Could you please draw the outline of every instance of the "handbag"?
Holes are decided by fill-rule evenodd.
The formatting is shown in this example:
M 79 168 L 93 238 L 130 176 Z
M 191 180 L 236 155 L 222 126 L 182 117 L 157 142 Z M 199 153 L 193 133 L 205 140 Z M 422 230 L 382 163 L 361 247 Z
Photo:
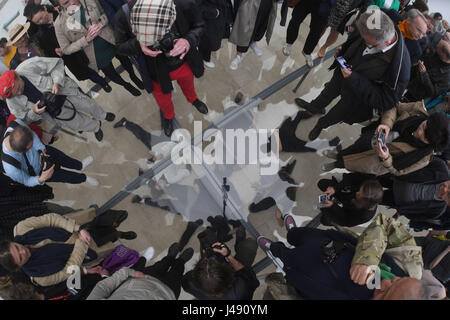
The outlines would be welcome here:
M 139 253 L 136 251 L 128 248 L 123 245 L 119 245 L 104 259 L 101 266 L 105 269 L 111 274 L 121 269 L 135 264 L 139 259 Z
M 39 108 L 46 107 L 46 111 L 52 118 L 63 121 L 70 121 L 75 118 L 76 110 L 72 103 L 67 99 L 67 96 L 63 95 L 56 95 L 51 92 L 47 91 L 42 94 L 39 104 Z M 66 101 L 70 103 L 73 112 L 72 116 L 65 119 L 58 118 L 58 116 L 61 112 L 64 105 Z

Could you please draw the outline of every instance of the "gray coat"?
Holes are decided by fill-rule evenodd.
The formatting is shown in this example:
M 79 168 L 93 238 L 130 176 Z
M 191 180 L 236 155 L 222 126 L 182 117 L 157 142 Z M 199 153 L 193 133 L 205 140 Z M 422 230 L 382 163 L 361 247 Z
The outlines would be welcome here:
M 78 86 L 74 81 L 65 75 L 63 59 L 59 58 L 34 57 L 24 61 L 16 68 L 15 72 L 22 76 L 27 78 L 40 92 L 51 91 L 54 83 L 58 83 L 60 86 L 59 94 L 68 96 L 73 95 L 77 95 L 79 91 Z M 41 115 L 34 113 L 33 108 L 34 104 L 30 102 L 24 94 L 13 98 L 6 99 L 7 104 L 10 112 L 20 119 L 27 123 L 35 122 L 42 119 Z
M 244 47 L 249 45 L 253 34 L 257 16 L 259 8 L 260 0 L 242 0 L 239 7 L 233 26 L 229 41 L 239 46 L 243 46 Z M 277 1 L 273 1 L 273 6 L 269 18 L 268 26 L 266 32 L 266 41 L 268 45 L 272 35 L 277 13 Z
M 150 276 L 146 276 L 149 278 L 134 278 L 135 270 L 128 268 L 122 268 L 110 277 L 98 283 L 87 298 L 87 300 L 99 300 L 103 299 L 114 300 L 176 300 L 176 297 L 171 289 L 159 280 Z

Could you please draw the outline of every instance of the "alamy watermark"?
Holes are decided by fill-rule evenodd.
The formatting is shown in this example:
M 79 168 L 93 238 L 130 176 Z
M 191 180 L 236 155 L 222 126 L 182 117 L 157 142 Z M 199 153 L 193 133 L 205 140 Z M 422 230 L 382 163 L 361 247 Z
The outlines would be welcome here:
M 260 165 L 260 175 L 275 175 L 279 170 L 279 151 L 274 136 L 279 134 L 277 129 L 260 129 L 250 128 L 244 131 L 243 129 L 209 129 L 202 133 L 202 121 L 194 121 L 194 137 L 202 136 L 201 142 L 196 145 L 192 145 L 192 138 L 190 132 L 185 129 L 179 129 L 175 130 L 170 139 L 176 143 L 171 152 L 171 160 L 175 165 L 190 164 L 202 164 L 211 165 L 215 164 L 238 165 Z M 210 143 L 203 148 L 204 142 Z M 272 137 L 269 144 L 269 137 Z

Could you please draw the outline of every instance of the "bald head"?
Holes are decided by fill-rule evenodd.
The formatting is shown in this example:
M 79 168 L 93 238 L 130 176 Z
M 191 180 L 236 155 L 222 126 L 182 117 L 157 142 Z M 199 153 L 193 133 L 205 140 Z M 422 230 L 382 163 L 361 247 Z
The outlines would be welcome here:
M 429 300 L 429 294 L 426 286 L 424 286 L 422 282 L 416 279 L 407 277 L 401 278 L 397 277 L 392 280 L 383 280 L 381 283 L 381 288 L 376 290 L 373 297 L 374 300 Z
M 17 126 L 12 132 L 10 136 L 9 142 L 11 146 L 11 147 L 15 152 L 19 152 L 22 153 L 27 151 L 31 148 L 33 141 L 33 135 L 32 130 L 25 126 Z

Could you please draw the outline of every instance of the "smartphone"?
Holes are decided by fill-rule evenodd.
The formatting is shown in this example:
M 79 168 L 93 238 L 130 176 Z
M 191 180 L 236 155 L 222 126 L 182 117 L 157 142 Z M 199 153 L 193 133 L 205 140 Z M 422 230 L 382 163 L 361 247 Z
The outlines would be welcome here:
M 326 204 L 328 200 L 328 195 L 326 194 L 321 194 L 323 195 L 319 195 L 319 204 Z
M 343 69 L 347 70 L 351 70 L 351 67 L 347 62 L 342 56 L 338 56 L 337 58 L 336 56 L 336 59 L 339 63 Z
M 378 134 L 377 140 L 382 146 L 383 151 L 386 151 L 387 149 L 385 140 L 386 136 L 386 131 L 384 130 L 380 130 L 380 132 Z

